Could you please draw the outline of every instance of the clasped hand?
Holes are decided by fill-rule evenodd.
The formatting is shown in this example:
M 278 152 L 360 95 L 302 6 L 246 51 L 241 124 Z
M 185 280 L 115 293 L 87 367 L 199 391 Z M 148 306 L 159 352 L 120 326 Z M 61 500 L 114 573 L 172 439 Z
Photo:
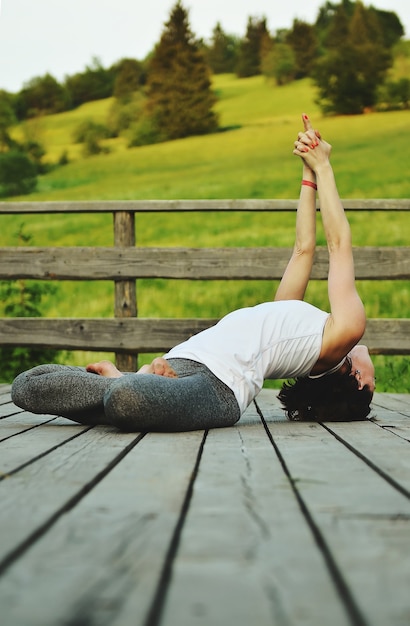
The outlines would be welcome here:
M 310 120 L 306 114 L 302 114 L 302 118 L 304 126 L 304 131 L 298 133 L 298 137 L 294 144 L 293 154 L 302 158 L 302 159 L 315 173 L 319 166 L 329 162 L 332 146 L 322 139 L 320 132 L 312 127 Z

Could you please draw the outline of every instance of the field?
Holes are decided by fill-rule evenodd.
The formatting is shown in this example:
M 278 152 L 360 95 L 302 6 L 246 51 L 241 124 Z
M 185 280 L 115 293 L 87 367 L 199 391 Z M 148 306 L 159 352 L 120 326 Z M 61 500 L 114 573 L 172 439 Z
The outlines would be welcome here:
M 309 82 L 303 81 L 281 88 L 273 86 L 260 77 L 239 80 L 229 74 L 215 78 L 215 88 L 219 96 L 218 111 L 223 132 L 140 148 L 127 149 L 125 138 L 108 140 L 109 154 L 83 159 L 80 147 L 72 142 L 72 131 L 84 118 L 105 122 L 112 102 L 108 100 L 87 104 L 72 112 L 46 117 L 31 123 L 28 131 L 45 145 L 49 162 L 56 163 L 65 150 L 71 160 L 67 166 L 56 168 L 40 179 L 37 191 L 23 200 L 54 200 L 214 198 L 296 198 L 300 183 L 300 164 L 292 154 L 293 142 L 301 125 L 300 114 L 306 110 L 322 133 L 333 145 L 333 162 L 341 196 L 345 198 L 410 198 L 410 179 L 408 175 L 408 147 L 409 111 L 373 113 L 362 116 L 322 118 L 315 102 L 315 93 Z M 249 215 L 236 213 L 231 215 L 137 216 L 137 241 L 140 246 L 217 246 L 292 245 L 294 215 Z M 258 282 L 198 282 L 147 280 L 138 282 L 139 316 L 220 316 L 236 306 L 243 306 L 271 298 L 274 292 L 274 285 Z M 111 216 L 21 217 L 34 245 L 112 245 Z M 58 287 L 58 294 L 45 303 L 46 316 L 111 316 L 113 309 L 112 285 L 104 283 L 64 283 Z M 408 214 L 349 214 L 355 245 L 409 245 Z M 359 289 L 370 317 L 407 317 L 410 310 L 410 291 L 408 282 L 377 282 L 359 282 Z M 408 358 L 375 357 L 379 390 L 408 391 L 410 380 Z M 0 245 L 15 244 L 13 234 L 17 229 L 16 218 L 1 216 Z M 315 283 L 309 289 L 308 297 L 314 304 L 327 307 L 325 285 Z M 70 361 L 80 363 L 102 355 L 70 354 Z M 319 228 L 319 244 L 325 243 Z

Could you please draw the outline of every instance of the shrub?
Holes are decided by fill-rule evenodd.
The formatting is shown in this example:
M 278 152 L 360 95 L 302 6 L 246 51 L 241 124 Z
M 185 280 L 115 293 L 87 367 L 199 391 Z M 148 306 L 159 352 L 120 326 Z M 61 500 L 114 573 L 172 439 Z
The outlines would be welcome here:
M 166 136 L 161 131 L 154 117 L 142 116 L 138 121 L 138 122 L 131 127 L 129 137 L 128 147 L 134 147 L 158 143 L 165 140 Z
M 58 289 L 52 284 L 38 281 L 14 280 L 16 281 L 0 281 L 0 314 L 9 317 L 41 317 L 42 302 L 45 295 L 54 295 Z M 41 363 L 56 362 L 63 352 L 51 349 L 26 347 L 22 346 L 6 347 L 0 346 L 0 359 L 2 364 L 0 376 L 0 381 L 9 383 L 19 373 Z M 19 243 L 28 244 L 32 238 L 23 231 L 24 227 L 22 224 L 16 234 Z
M 410 79 L 406 78 L 402 78 L 396 81 L 388 81 L 379 89 L 378 98 L 378 110 L 393 110 L 410 109 Z
M 4 197 L 28 194 L 35 190 L 37 183 L 37 169 L 35 165 L 26 154 L 17 150 L 12 150 L 8 152 L 0 153 L 0 197 Z
M 108 128 L 101 124 L 96 123 L 91 120 L 84 120 L 74 131 L 73 138 L 76 143 L 83 143 L 84 147 L 83 152 L 85 156 L 95 155 L 104 152 L 104 153 L 109 152 L 108 148 L 100 144 L 101 140 L 109 138 L 111 134 Z

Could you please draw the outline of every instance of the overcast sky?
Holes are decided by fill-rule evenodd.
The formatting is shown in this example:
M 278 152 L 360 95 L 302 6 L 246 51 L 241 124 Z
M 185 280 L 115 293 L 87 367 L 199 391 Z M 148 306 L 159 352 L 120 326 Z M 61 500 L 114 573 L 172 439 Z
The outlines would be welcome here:
M 26 81 L 49 72 L 60 81 L 67 75 L 82 71 L 95 55 L 106 68 L 125 56 L 142 60 L 158 40 L 176 0 L 0 0 L 0 88 L 13 92 L 18 92 Z M 241 36 L 245 35 L 248 16 L 263 16 L 267 18 L 269 30 L 273 33 L 279 28 L 290 27 L 295 17 L 311 23 L 315 21 L 319 7 L 325 4 L 324 0 L 182 0 L 183 6 L 188 9 L 191 28 L 196 36 L 209 39 L 218 20 L 225 32 Z M 397 12 L 406 32 L 406 38 L 410 37 L 410 0 L 372 0 L 364 4 Z

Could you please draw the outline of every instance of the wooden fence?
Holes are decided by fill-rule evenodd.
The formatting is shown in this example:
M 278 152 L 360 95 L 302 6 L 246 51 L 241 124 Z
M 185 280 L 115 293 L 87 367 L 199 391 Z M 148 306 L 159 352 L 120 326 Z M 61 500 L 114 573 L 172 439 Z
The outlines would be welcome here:
M 291 252 L 291 248 L 137 248 L 135 232 L 135 213 L 202 212 L 287 212 L 296 210 L 297 200 L 183 200 L 171 201 L 39 202 L 0 203 L 0 215 L 87 213 L 113 213 L 114 247 L 0 247 L 0 280 L 12 280 L 21 278 L 47 280 L 110 280 L 115 282 L 114 318 L 53 319 L 47 318 L 0 318 L 0 345 L 115 352 L 118 367 L 123 370 L 135 370 L 137 352 L 162 352 L 193 334 L 215 323 L 216 319 L 145 319 L 137 317 L 136 278 L 256 280 L 280 279 Z M 356 276 L 358 280 L 410 280 L 410 247 L 362 247 L 354 249 Z M 410 354 L 410 320 L 406 311 L 400 319 L 369 319 L 364 340 L 373 354 Z M 410 211 L 410 199 L 398 200 L 343 200 L 346 211 Z M 326 248 L 318 247 L 311 279 L 326 280 L 328 264 Z

